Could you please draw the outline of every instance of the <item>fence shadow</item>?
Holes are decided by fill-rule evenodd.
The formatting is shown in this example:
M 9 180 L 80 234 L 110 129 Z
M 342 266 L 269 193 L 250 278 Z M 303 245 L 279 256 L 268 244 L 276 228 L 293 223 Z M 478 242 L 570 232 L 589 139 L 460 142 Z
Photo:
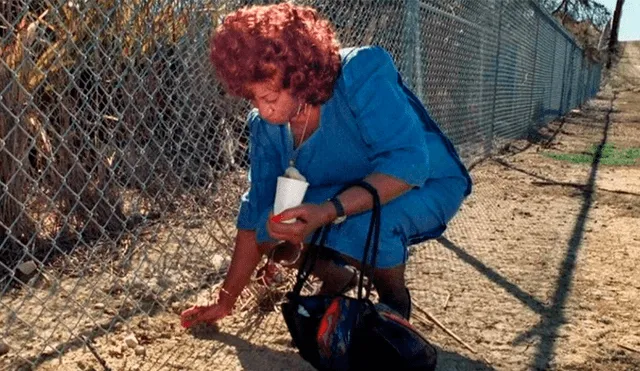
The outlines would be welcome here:
M 506 278 L 463 249 L 456 245 L 445 237 L 441 237 L 436 240 L 443 246 L 454 253 L 463 261 L 470 265 L 490 280 L 504 289 L 514 297 L 530 308 L 533 312 L 540 314 L 544 313 L 545 309 L 544 304 L 530 294 L 526 292 L 516 285 L 507 280 Z
M 539 324 L 532 329 L 533 331 L 544 327 L 545 331 L 540 331 L 540 342 L 532 366 L 536 369 L 547 369 L 552 361 L 559 329 L 566 321 L 564 308 L 572 288 L 573 278 L 576 266 L 576 262 L 582 243 L 588 214 L 592 206 L 598 169 L 604 148 L 607 142 L 613 108 L 613 104 L 618 94 L 614 94 L 610 103 L 610 109 L 606 116 L 602 139 L 595 151 L 588 180 L 582 195 L 583 199 L 582 206 L 576 220 L 568 246 L 566 254 L 561 266 L 555 292 L 552 298 L 551 304 Z M 530 329 L 524 338 L 529 337 L 534 333 Z M 519 340 L 524 337 L 520 336 Z
M 462 260 L 473 267 L 494 283 L 500 286 L 535 312 L 541 315 L 541 319 L 539 323 L 516 338 L 512 343 L 514 345 L 521 344 L 529 340 L 533 337 L 539 337 L 540 339 L 532 366 L 533 369 L 540 370 L 548 369 L 553 357 L 559 330 L 566 321 L 565 306 L 571 292 L 578 254 L 582 245 L 586 221 L 594 199 L 594 193 L 598 190 L 621 194 L 640 196 L 631 192 L 606 190 L 597 188 L 595 183 L 604 148 L 608 140 L 608 134 L 611 122 L 611 115 L 617 94 L 614 94 L 610 104 L 610 108 L 606 116 L 602 139 L 595 151 L 588 179 L 586 184 L 559 182 L 517 167 L 501 159 L 491 159 L 496 162 L 511 169 L 541 180 L 535 183 L 540 186 L 555 185 L 572 187 L 581 191 L 583 200 L 581 208 L 577 216 L 564 259 L 561 265 L 556 285 L 556 289 L 550 301 L 550 305 L 546 306 L 473 256 L 444 237 L 436 239 L 440 244 L 457 255 Z

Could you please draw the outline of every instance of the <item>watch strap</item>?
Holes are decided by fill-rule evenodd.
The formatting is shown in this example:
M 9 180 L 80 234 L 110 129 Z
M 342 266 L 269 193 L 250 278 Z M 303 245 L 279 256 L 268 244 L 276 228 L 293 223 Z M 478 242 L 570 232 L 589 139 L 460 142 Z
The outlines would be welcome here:
M 345 211 L 343 206 L 339 199 L 336 197 L 332 197 L 329 201 L 333 204 L 336 210 L 337 218 L 340 218 L 346 216 Z

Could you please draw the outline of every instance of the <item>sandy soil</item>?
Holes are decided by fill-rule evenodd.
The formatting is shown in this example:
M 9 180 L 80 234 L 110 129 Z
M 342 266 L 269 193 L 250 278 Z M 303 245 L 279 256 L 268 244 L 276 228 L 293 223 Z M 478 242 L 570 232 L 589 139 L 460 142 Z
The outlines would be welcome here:
M 640 370 L 640 353 L 628 349 L 640 349 L 640 273 L 640 162 L 627 166 L 608 166 L 596 163 L 576 164 L 551 158 L 549 153 L 580 153 L 608 143 L 620 148 L 640 148 L 640 92 L 632 85 L 606 87 L 596 98 L 561 122 L 554 122 L 527 140 L 516 141 L 498 155 L 475 166 L 472 171 L 476 188 L 443 238 L 414 248 L 406 276 L 416 305 L 431 313 L 477 351 L 472 353 L 431 323 L 412 320 L 440 349 L 440 370 Z M 13 349 L 0 358 L 0 369 L 28 369 L 35 365 L 42 370 L 102 370 L 102 362 L 113 370 L 312 370 L 289 345 L 290 339 L 279 313 L 273 310 L 278 292 L 258 311 L 252 298 L 242 300 L 248 305 L 222 321 L 219 328 L 204 328 L 190 333 L 180 328 L 177 314 L 191 302 L 206 300 L 224 273 L 230 225 L 218 224 L 205 215 L 147 227 L 150 238 L 140 234 L 136 250 L 118 254 L 119 259 L 103 259 L 97 267 L 86 267 L 54 284 L 40 283 L 32 290 L 17 292 L 2 298 L 2 313 L 16 312 L 18 316 L 2 314 L 0 327 L 12 322 L 15 331 L 3 341 Z M 105 245 L 94 253 L 108 258 L 115 247 Z M 125 338 L 133 334 L 138 344 L 128 347 Z M 207 282 L 198 288 L 194 282 Z M 629 49 L 637 53 L 637 44 Z

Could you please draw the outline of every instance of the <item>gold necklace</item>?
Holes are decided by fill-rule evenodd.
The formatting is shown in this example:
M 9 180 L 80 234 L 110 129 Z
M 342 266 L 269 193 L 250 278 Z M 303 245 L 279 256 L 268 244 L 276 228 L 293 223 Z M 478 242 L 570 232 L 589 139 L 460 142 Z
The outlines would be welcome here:
M 310 115 L 310 110 L 309 110 L 307 105 L 305 105 L 305 110 L 307 110 L 307 115 L 300 140 L 300 141 L 299 145 L 295 148 L 294 147 L 294 152 L 292 156 L 289 161 L 289 166 L 295 168 L 295 164 L 297 159 L 298 153 L 302 144 L 303 143 L 309 121 Z M 291 134 L 293 144 L 295 147 L 295 138 L 291 129 L 291 125 L 289 122 L 289 130 Z M 297 116 L 300 112 L 300 107 L 296 115 Z

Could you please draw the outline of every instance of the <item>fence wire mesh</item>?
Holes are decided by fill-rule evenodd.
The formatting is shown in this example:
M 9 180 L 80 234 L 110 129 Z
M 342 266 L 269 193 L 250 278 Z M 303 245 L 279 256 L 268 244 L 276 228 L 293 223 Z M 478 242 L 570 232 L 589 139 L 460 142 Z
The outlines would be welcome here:
M 90 346 L 91 339 L 113 331 L 135 319 L 163 311 L 177 313 L 187 302 L 206 295 L 224 276 L 233 245 L 234 219 L 240 194 L 245 190 L 248 165 L 245 117 L 249 103 L 228 98 L 214 79 L 208 59 L 208 35 L 227 11 L 256 1 L 187 2 L 167 0 L 105 0 L 86 2 L 54 0 L 10 0 L 0 3 L 0 187 L 0 293 L 2 348 L 1 368 L 33 368 L 75 346 Z M 467 164 L 487 156 L 504 144 L 554 119 L 591 98 L 599 89 L 601 66 L 588 58 L 565 30 L 533 1 L 409 0 L 301 1 L 315 7 L 335 23 L 342 45 L 380 44 L 392 53 L 406 83 L 414 89 L 455 144 Z M 245 311 L 257 306 L 260 294 L 250 288 L 239 304 Z

